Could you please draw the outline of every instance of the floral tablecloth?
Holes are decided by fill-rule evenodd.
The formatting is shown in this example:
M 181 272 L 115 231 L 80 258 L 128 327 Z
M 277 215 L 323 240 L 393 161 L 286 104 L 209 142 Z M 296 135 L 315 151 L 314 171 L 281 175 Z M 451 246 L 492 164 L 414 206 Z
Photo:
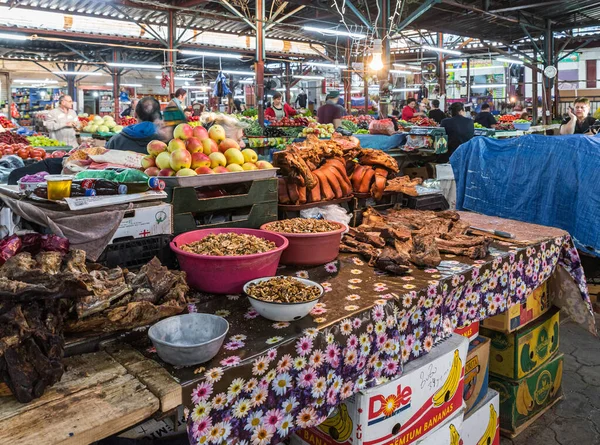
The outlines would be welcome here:
M 535 288 L 548 279 L 554 295 L 554 303 L 562 307 L 577 321 L 593 331 L 594 319 L 578 255 L 568 234 L 551 229 L 552 236 L 526 246 L 494 242 L 489 258 L 477 261 L 445 254 L 439 268 L 415 269 L 405 277 L 389 276 L 376 271 L 355 255 L 340 255 L 340 261 L 325 266 L 328 281 L 321 281 L 327 293 L 308 318 L 295 322 L 270 322 L 258 316 L 246 299 L 236 295 L 218 297 L 193 305 L 190 310 L 220 314 L 228 319 L 231 329 L 221 351 L 212 361 L 199 367 L 175 369 L 165 365 L 182 384 L 189 411 L 188 428 L 190 443 L 265 445 L 278 443 L 292 431 L 321 423 L 335 406 L 358 391 L 400 375 L 404 364 L 424 354 L 452 333 L 455 328 L 501 312 L 525 299 Z M 298 276 L 306 276 L 308 271 L 287 271 Z M 150 348 L 145 353 L 157 359 Z

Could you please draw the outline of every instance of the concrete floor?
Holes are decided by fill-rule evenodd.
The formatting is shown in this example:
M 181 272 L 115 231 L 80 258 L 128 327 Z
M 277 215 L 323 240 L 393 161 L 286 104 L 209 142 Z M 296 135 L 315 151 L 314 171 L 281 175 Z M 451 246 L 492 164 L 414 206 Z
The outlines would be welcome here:
M 561 325 L 560 336 L 560 349 L 565 355 L 563 378 L 564 398 L 515 439 L 502 438 L 501 445 L 600 445 L 600 339 L 594 337 L 574 322 L 567 321 Z M 596 320 L 597 329 L 600 335 L 600 316 Z

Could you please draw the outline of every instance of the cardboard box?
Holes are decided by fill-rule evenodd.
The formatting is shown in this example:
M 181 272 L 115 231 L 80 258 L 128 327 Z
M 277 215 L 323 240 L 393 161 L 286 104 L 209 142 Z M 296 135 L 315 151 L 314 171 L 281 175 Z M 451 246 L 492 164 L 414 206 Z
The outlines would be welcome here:
M 443 425 L 436 430 L 427 435 L 426 437 L 416 443 L 416 445 L 460 445 L 460 432 L 462 427 L 464 414 L 462 410 Z
M 491 339 L 490 362 L 490 372 L 497 375 L 506 377 L 513 380 L 518 380 L 535 371 L 558 350 L 559 342 L 559 312 L 558 308 L 553 308 L 537 321 L 513 333 L 504 333 L 484 328 L 480 329 L 481 334 Z
M 173 234 L 173 225 L 172 208 L 171 204 L 165 203 L 156 204 L 140 203 L 134 205 L 133 209 L 126 212 L 122 221 L 112 238 L 111 243 L 118 239 L 129 238 L 133 239 L 165 234 Z
M 471 413 L 465 416 L 460 433 L 460 438 L 462 441 L 462 445 L 477 445 L 481 444 L 490 445 L 500 445 L 500 404 L 499 393 L 490 389 L 482 401 L 475 406 Z
M 520 304 L 516 304 L 510 307 L 503 313 L 487 318 L 482 321 L 482 327 L 509 333 L 514 331 L 537 319 L 549 310 L 551 305 L 548 293 L 547 283 L 545 282 L 536 289 Z
M 500 396 L 500 426 L 503 431 L 516 432 L 519 428 L 563 396 L 561 389 L 563 366 L 563 354 L 556 356 L 529 376 L 517 381 L 513 381 L 490 375 L 490 387 L 499 392 Z
M 468 325 L 455 329 L 454 332 L 459 335 L 466 337 L 471 341 L 475 340 L 479 336 L 480 322 L 476 321 Z
M 465 369 L 464 386 L 463 398 L 466 404 L 466 413 L 469 413 L 473 407 L 479 403 L 486 395 L 488 387 L 489 371 L 490 339 L 485 337 L 480 336 L 470 343 Z
M 317 427 L 299 431 L 297 435 L 302 444 L 318 445 L 406 445 L 414 443 L 439 427 L 463 410 L 463 391 L 464 365 L 467 357 L 468 339 L 454 334 L 424 356 L 407 364 L 401 377 L 358 393 L 341 404 L 326 421 Z

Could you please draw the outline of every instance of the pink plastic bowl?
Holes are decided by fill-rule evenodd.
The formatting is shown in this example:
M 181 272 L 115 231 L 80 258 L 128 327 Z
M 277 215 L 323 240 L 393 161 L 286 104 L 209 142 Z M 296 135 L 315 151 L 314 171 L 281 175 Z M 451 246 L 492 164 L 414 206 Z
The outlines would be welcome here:
M 185 271 L 187 275 L 187 282 L 191 287 L 204 292 L 220 294 L 236 294 L 242 292 L 244 284 L 251 280 L 275 275 L 281 255 L 288 245 L 288 240 L 284 237 L 275 233 L 254 229 L 223 228 L 219 229 L 205 229 L 184 233 L 175 237 L 170 246 L 177 256 L 181 270 Z M 257 254 L 241 256 L 220 256 L 200 255 L 187 252 L 177 247 L 199 240 L 211 234 L 232 233 L 253 235 L 274 242 L 278 248 L 274 250 Z
M 332 224 L 338 225 L 339 229 L 330 232 L 314 233 L 305 233 L 297 234 L 291 233 L 275 232 L 268 229 L 269 223 L 264 224 L 259 228 L 272 233 L 276 233 L 286 238 L 289 242 L 289 246 L 283 253 L 280 260 L 281 264 L 289 265 L 310 266 L 321 265 L 335 260 L 339 254 L 339 248 L 342 234 L 347 229 L 343 224 L 332 221 L 328 221 Z

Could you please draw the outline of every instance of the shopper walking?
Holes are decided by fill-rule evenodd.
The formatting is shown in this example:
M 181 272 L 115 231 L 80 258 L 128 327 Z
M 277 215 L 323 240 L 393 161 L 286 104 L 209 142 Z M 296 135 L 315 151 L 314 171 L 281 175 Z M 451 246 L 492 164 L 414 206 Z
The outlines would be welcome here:
M 462 144 L 468 141 L 474 137 L 474 121 L 466 117 L 463 103 L 458 102 L 452 104 L 449 108 L 452 117 L 442 120 L 441 125 L 446 131 L 448 138 L 448 152 L 438 157 L 437 162 L 447 162 L 454 151 Z
M 326 103 L 318 108 L 317 113 L 317 119 L 320 124 L 333 124 L 336 130 L 341 124 L 342 117 L 344 113 L 344 109 L 339 104 L 340 95 L 339 91 L 330 91 L 326 97 Z
M 443 121 L 442 120 L 446 118 L 446 114 L 440 109 L 439 110 L 440 102 L 440 101 L 436 99 L 432 99 L 434 100 L 431 100 L 431 109 L 428 114 L 428 117 L 433 120 L 439 124 Z
M 58 107 L 52 110 L 48 113 L 48 117 L 44 124 L 49 131 L 50 137 L 64 143 L 68 146 L 74 147 L 78 146 L 75 129 L 78 125 L 78 117 L 73 108 L 73 101 L 71 96 L 67 95 L 62 95 L 59 99 Z

